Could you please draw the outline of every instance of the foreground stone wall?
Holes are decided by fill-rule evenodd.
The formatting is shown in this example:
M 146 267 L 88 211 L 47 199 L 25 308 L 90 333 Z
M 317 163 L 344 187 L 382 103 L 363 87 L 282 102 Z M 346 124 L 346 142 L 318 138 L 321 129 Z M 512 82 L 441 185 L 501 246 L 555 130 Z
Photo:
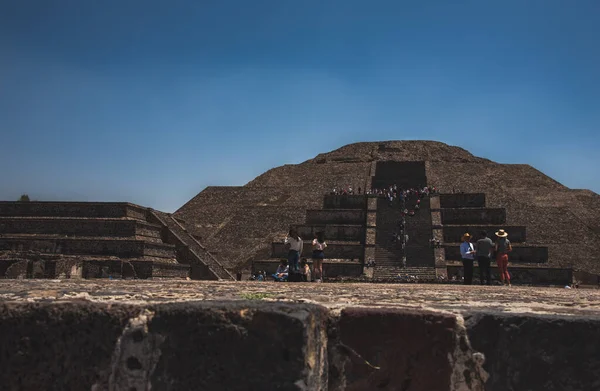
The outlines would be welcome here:
M 596 348 L 600 342 L 600 290 L 584 289 L 407 284 L 331 284 L 165 281 L 0 281 L 0 357 L 4 357 L 0 381 L 3 390 L 143 390 L 147 389 L 170 390 L 224 389 L 241 390 L 287 389 L 294 390 L 484 390 L 492 391 L 551 390 L 597 390 L 600 364 Z

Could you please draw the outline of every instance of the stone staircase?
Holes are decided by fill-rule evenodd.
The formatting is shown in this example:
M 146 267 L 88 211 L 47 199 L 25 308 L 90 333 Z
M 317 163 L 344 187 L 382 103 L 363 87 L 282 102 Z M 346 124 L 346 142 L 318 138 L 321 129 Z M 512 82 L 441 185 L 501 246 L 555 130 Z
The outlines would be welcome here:
M 416 280 L 421 281 L 436 281 L 436 273 L 435 268 L 429 267 L 404 267 L 390 266 L 378 272 L 377 277 L 378 280 L 385 280 L 410 281 Z
M 429 243 L 432 233 L 432 227 L 429 198 L 421 198 L 420 209 L 415 210 L 417 198 L 415 195 L 405 200 L 404 208 L 415 211 L 415 216 L 405 216 L 405 232 L 408 236 L 408 241 L 403 251 L 400 243 L 393 243 L 392 232 L 398 232 L 398 222 L 402 219 L 400 202 L 396 199 L 391 207 L 388 201 L 382 198 L 378 200 L 377 215 L 377 228 L 375 258 L 376 265 L 373 272 L 373 279 L 387 279 L 398 275 L 411 274 L 421 276 L 427 280 L 435 279 L 435 262 L 434 255 Z M 423 187 L 427 184 L 424 162 L 378 162 L 373 183 L 374 188 L 385 188 L 395 185 L 403 189 Z M 403 263 L 404 257 L 407 263 Z M 409 269 L 413 273 L 408 273 Z
M 467 232 L 475 238 L 479 237 L 481 231 L 486 231 L 489 238 L 496 240 L 495 231 L 502 229 L 509 233 L 509 239 L 513 244 L 513 250 L 509 255 L 509 262 L 517 264 L 546 264 L 549 256 L 547 247 L 527 244 L 527 227 L 506 225 L 506 210 L 502 208 L 492 208 L 486 207 L 486 198 L 484 193 L 461 193 L 459 194 L 440 194 L 441 226 L 437 228 L 442 230 L 444 252 L 446 262 L 460 262 L 459 246 L 462 235 Z
M 398 222 L 402 220 L 401 203 L 396 199 L 390 207 L 389 201 L 381 197 L 377 201 L 377 229 L 375 253 L 375 266 L 373 272 L 373 279 L 387 278 L 397 273 L 390 271 L 403 267 L 403 259 L 405 254 L 402 248 L 401 241 L 395 241 L 392 234 L 399 231 L 398 226 Z
M 184 257 L 192 266 L 192 278 L 201 279 L 235 280 L 234 276 L 191 234 L 187 230 L 182 224 L 169 214 L 149 209 L 149 217 L 161 225 L 166 229 L 168 240 L 177 246 L 178 253 Z

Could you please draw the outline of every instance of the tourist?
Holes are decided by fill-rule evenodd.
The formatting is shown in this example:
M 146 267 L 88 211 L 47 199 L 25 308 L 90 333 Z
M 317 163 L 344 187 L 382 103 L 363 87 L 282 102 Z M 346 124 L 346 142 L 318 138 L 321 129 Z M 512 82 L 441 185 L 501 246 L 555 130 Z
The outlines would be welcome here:
M 470 242 L 471 236 L 469 233 L 465 233 L 461 238 L 462 242 L 460 249 L 461 257 L 463 265 L 464 275 L 464 285 L 472 285 L 473 269 L 473 265 L 475 252 L 473 244 Z
M 322 282 L 323 276 L 323 268 L 322 270 L 324 255 L 324 251 L 327 245 L 324 239 L 324 232 L 317 232 L 314 239 L 312 243 L 313 247 L 313 252 L 312 256 L 313 260 L 313 276 L 316 282 Z
M 512 251 L 512 246 L 508 238 L 508 233 L 501 229 L 495 233 L 498 238 L 495 245 L 496 256 L 496 260 L 501 281 L 503 285 L 505 284 L 511 287 L 510 275 L 507 268 L 508 266 L 508 253 Z
M 304 258 L 303 258 L 300 263 L 300 273 L 302 277 L 302 281 L 305 282 L 310 281 L 311 272 L 310 269 L 309 265 L 306 259 Z
M 491 283 L 491 276 L 490 263 L 491 251 L 494 246 L 494 244 L 491 239 L 487 237 L 487 231 L 481 231 L 480 235 L 480 239 L 476 243 L 476 254 L 479 267 L 480 279 L 481 286 L 485 284 L 490 285 Z
M 275 282 L 276 281 L 280 282 L 284 281 L 287 281 L 288 277 L 289 269 L 288 262 L 286 259 L 282 259 L 276 271 L 272 276 Z
M 299 266 L 298 264 L 303 248 L 303 242 L 297 232 L 296 228 L 290 228 L 288 236 L 285 240 L 285 244 L 289 246 L 288 257 L 289 273 L 290 275 L 297 274 L 299 270 Z

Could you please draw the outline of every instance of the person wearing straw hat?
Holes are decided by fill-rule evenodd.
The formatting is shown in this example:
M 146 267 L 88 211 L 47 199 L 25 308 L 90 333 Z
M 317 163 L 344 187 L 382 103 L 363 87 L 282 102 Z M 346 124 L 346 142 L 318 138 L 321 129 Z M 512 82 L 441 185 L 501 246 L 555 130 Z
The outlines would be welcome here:
M 495 233 L 498 239 L 495 244 L 496 256 L 496 260 L 500 277 L 501 282 L 506 285 L 511 286 L 510 275 L 507 268 L 508 266 L 508 253 L 512 251 L 512 246 L 508 238 L 508 233 L 503 230 L 505 229 L 501 229 Z
M 460 251 L 464 270 L 464 285 L 472 285 L 473 270 L 473 266 L 475 254 L 475 250 L 473 245 L 470 241 L 472 236 L 469 233 L 465 233 L 461 238 L 462 242 L 460 247 Z

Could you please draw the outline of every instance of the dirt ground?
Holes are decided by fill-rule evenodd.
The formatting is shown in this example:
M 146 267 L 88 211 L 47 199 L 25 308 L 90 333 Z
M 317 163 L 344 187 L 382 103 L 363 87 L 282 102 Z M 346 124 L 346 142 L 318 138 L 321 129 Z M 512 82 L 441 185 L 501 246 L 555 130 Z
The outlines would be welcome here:
M 118 302 L 135 304 L 216 300 L 244 300 L 287 301 L 302 303 L 317 303 L 331 309 L 360 306 L 373 307 L 399 307 L 447 311 L 459 314 L 478 310 L 511 313 L 525 313 L 600 316 L 600 289 L 541 288 L 537 287 L 471 286 L 435 284 L 380 284 L 358 283 L 290 283 L 260 282 L 228 282 L 164 280 L 0 280 L 0 302 L 56 302 L 65 301 Z

